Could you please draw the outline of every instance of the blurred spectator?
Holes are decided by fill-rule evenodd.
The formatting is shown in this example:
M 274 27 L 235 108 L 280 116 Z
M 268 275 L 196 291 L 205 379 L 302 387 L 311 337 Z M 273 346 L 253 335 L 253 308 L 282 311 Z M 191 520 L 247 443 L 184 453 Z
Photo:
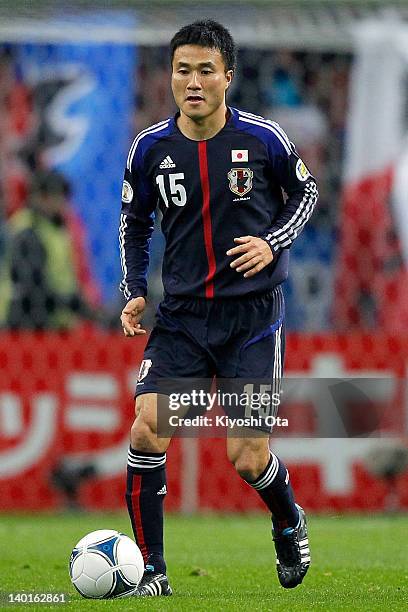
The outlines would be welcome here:
M 40 172 L 34 176 L 28 207 L 17 212 L 10 218 L 8 226 L 8 244 L 6 252 L 6 264 L 3 271 L 0 294 L 0 320 L 3 325 L 12 328 L 39 329 L 70 329 L 81 318 L 103 322 L 105 316 L 86 299 L 81 291 L 76 268 L 76 249 L 68 225 L 68 210 L 69 186 L 65 178 L 55 171 Z
M 31 111 L 31 103 L 29 87 L 17 76 L 12 47 L 3 44 L 0 48 L 0 177 L 5 215 L 9 216 L 22 206 L 27 196 L 27 183 L 29 172 L 19 155 L 20 150 L 32 127 L 33 119 Z
M 267 59 L 264 63 L 264 87 L 263 98 L 268 105 L 275 107 L 295 107 L 303 103 L 304 95 L 304 85 L 301 81 L 301 67 L 295 58 L 294 54 L 287 51 L 276 53 L 276 57 L 272 56 Z
M 164 117 L 174 114 L 177 110 L 174 104 L 174 100 L 169 86 L 170 76 L 170 65 L 166 68 L 168 64 L 168 51 L 167 47 L 152 47 L 146 48 L 142 47 L 139 49 L 140 59 L 136 76 L 137 89 L 136 110 L 134 124 L 134 130 L 136 134 L 143 129 L 159 121 Z

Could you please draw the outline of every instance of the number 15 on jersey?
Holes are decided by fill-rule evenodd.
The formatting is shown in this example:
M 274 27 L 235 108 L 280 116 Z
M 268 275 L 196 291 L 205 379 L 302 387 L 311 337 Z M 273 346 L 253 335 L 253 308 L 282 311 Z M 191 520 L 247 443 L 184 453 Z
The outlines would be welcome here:
M 181 182 L 184 178 L 184 173 L 170 173 L 172 174 L 165 175 L 161 174 L 156 176 L 156 182 L 165 205 L 168 209 L 169 205 L 169 197 L 171 198 L 171 202 L 177 206 L 182 207 L 186 204 L 187 198 L 185 186 Z

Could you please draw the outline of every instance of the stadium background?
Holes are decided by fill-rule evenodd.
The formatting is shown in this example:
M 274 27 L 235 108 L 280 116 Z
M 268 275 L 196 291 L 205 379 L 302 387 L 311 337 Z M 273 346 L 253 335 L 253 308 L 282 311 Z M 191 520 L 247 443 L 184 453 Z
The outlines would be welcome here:
M 369 511 L 408 509 L 408 478 L 406 472 L 408 394 L 406 385 L 408 304 L 406 263 L 408 252 L 405 169 L 407 122 L 408 11 L 404 4 L 391 6 L 376 2 L 206 2 L 206 9 L 189 2 L 125 2 L 95 3 L 74 1 L 68 14 L 62 2 L 2 3 L 0 11 L 0 277 L 5 283 L 14 216 L 27 205 L 30 180 L 43 169 L 58 169 L 71 185 L 69 233 L 77 256 L 74 262 L 79 290 L 102 316 L 98 322 L 77 318 L 61 329 L 32 330 L 22 315 L 19 326 L 10 330 L 4 318 L 0 338 L 0 510 L 39 510 L 64 508 L 123 509 L 124 470 L 133 405 L 132 395 L 144 341 L 124 339 L 116 320 L 122 306 L 118 292 L 120 273 L 117 233 L 123 167 L 129 145 L 137 132 L 173 112 L 166 45 L 178 27 L 196 18 L 214 17 L 229 27 L 239 46 L 239 65 L 228 103 L 281 122 L 318 180 L 321 195 L 318 210 L 292 249 L 291 276 L 286 288 L 288 311 L 287 374 L 300 377 L 346 377 L 372 379 L 377 407 L 385 417 L 373 427 L 366 413 L 350 414 L 344 436 L 322 437 L 319 425 L 325 409 L 306 396 L 290 405 L 291 432 L 273 441 L 273 447 L 288 463 L 299 500 L 310 510 Z M 168 510 L 187 512 L 199 510 L 244 511 L 261 509 L 260 503 L 232 473 L 225 459 L 223 439 L 175 439 L 168 454 L 169 493 L 166 502 Z M 150 279 L 150 308 L 146 323 L 151 326 L 161 288 L 159 272 L 162 243 L 157 233 L 153 239 Z M 4 283 L 0 292 L 0 316 L 6 310 L 7 292 Z M 48 305 L 37 295 L 38 312 Z

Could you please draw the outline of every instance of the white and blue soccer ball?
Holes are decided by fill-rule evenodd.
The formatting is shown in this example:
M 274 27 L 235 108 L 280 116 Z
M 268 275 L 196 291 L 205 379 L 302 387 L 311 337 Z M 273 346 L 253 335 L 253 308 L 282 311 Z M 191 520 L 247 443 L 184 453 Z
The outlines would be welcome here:
M 80 594 L 85 598 L 102 599 L 124 597 L 136 589 L 144 573 L 144 561 L 139 548 L 132 539 L 114 530 L 100 530 L 90 533 L 80 540 L 73 550 L 71 556 L 69 566 L 71 581 Z

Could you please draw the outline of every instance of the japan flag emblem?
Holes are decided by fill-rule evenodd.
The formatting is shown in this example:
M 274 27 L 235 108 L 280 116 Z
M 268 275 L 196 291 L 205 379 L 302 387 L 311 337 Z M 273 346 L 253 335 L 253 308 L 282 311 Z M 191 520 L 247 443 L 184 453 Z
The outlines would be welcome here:
M 232 150 L 231 152 L 232 162 L 240 162 L 240 163 L 244 162 L 248 162 L 248 150 Z

